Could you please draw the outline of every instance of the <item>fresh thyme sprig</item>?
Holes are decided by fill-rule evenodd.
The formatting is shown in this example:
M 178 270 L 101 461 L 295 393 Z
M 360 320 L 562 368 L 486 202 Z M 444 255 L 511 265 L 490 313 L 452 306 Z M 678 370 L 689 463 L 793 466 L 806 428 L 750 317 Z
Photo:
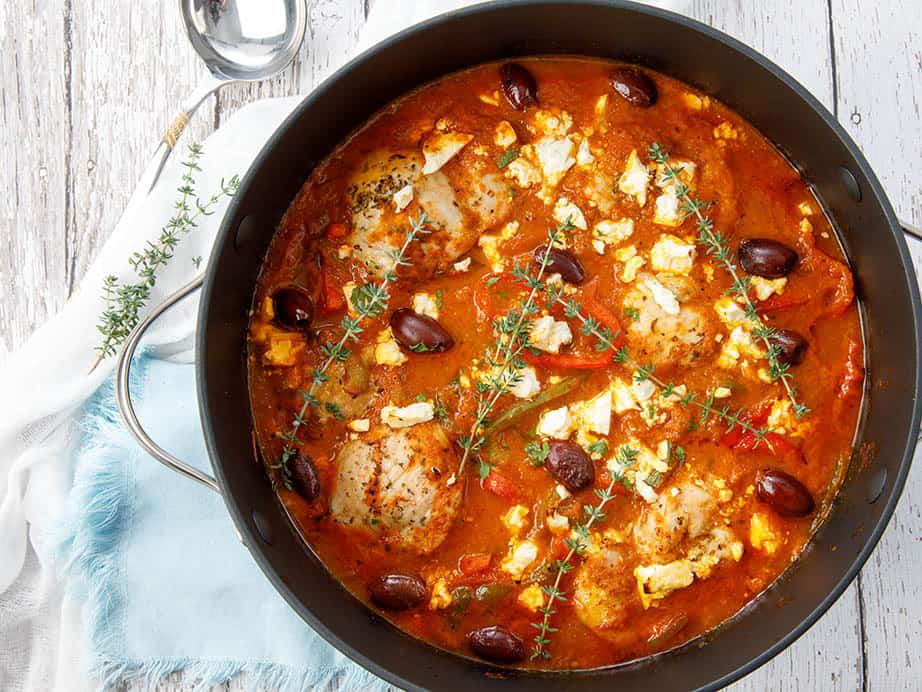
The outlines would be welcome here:
M 355 288 L 350 297 L 350 303 L 355 312 L 354 317 L 347 313 L 341 320 L 342 335 L 337 342 L 328 341 L 321 346 L 321 352 L 326 358 L 320 366 L 312 371 L 310 384 L 307 390 L 299 390 L 302 401 L 299 411 L 294 415 L 290 430 L 278 435 L 285 443 L 278 461 L 270 467 L 279 470 L 285 487 L 291 489 L 291 477 L 288 463 L 297 451 L 299 428 L 307 422 L 306 415 L 310 408 L 325 412 L 340 420 L 344 416 L 337 406 L 331 402 L 321 402 L 317 395 L 319 388 L 329 380 L 328 370 L 334 362 L 344 363 L 352 353 L 346 346 L 351 342 L 355 342 L 363 331 L 362 322 L 371 317 L 377 317 L 386 310 L 390 295 L 388 286 L 397 281 L 396 268 L 411 265 L 407 252 L 411 244 L 430 232 L 426 227 L 429 219 L 423 211 L 417 219 L 410 218 L 410 228 L 406 233 L 402 247 L 389 253 L 393 266 L 384 272 L 382 280 L 377 284 L 369 282 Z
M 663 167 L 663 178 L 674 185 L 676 196 L 682 201 L 686 217 L 695 216 L 699 235 L 698 243 L 705 248 L 707 253 L 726 269 L 732 280 L 732 285 L 728 292 L 738 297 L 742 302 L 747 319 L 754 324 L 752 335 L 766 347 L 766 357 L 769 363 L 769 376 L 773 382 L 781 382 L 792 405 L 795 414 L 798 420 L 810 411 L 806 404 L 798 400 L 796 387 L 788 364 L 780 362 L 781 348 L 771 342 L 777 331 L 763 322 L 749 295 L 750 278 L 739 275 L 728 239 L 715 229 L 713 221 L 703 214 L 710 203 L 691 196 L 689 187 L 680 178 L 681 170 L 669 165 L 669 154 L 655 141 L 649 148 L 649 158 Z
M 500 397 L 521 381 L 522 377 L 520 372 L 526 365 L 520 354 L 528 347 L 534 316 L 538 311 L 537 296 L 544 291 L 543 276 L 551 260 L 550 248 L 562 241 L 564 234 L 575 229 L 569 218 L 555 229 L 548 229 L 546 251 L 542 254 L 536 277 L 531 276 L 526 269 L 517 263 L 513 270 L 514 276 L 529 289 L 529 294 L 516 307 L 494 321 L 494 327 L 498 333 L 494 347 L 485 359 L 491 370 L 475 384 L 476 400 L 475 418 L 469 434 L 461 437 L 458 442 L 463 451 L 457 472 L 448 479 L 449 485 L 453 485 L 463 473 L 472 454 L 479 460 L 478 474 L 483 481 L 493 467 L 477 454 L 487 440 L 482 432 L 489 422 L 488 418 Z
M 190 144 L 188 158 L 180 164 L 184 167 L 181 186 L 177 189 L 180 195 L 175 204 L 175 213 L 162 228 L 159 238 L 154 242 L 149 242 L 144 250 L 134 253 L 128 260 L 140 280 L 134 283 L 121 284 L 116 276 L 111 275 L 104 277 L 102 289 L 105 306 L 98 319 L 97 328 L 101 335 L 101 341 L 96 350 L 99 361 L 115 354 L 119 345 L 126 339 L 139 320 L 140 312 L 148 299 L 157 279 L 157 272 L 169 262 L 183 235 L 197 228 L 199 218 L 213 214 L 216 206 L 222 199 L 233 197 L 239 186 L 239 179 L 236 175 L 228 180 L 221 179 L 220 190 L 204 200 L 196 196 L 194 175 L 202 170 L 198 164 L 203 149 L 197 144 Z
M 554 607 L 556 602 L 563 602 L 567 600 L 566 595 L 560 588 L 562 577 L 573 569 L 571 561 L 575 555 L 582 556 L 588 547 L 590 538 L 590 528 L 595 524 L 605 520 L 604 507 L 614 498 L 613 491 L 615 484 L 621 481 L 616 473 L 612 473 L 611 480 L 606 489 L 596 489 L 595 493 L 599 500 L 597 505 L 583 505 L 585 520 L 575 526 L 571 535 L 564 541 L 569 551 L 562 560 L 555 560 L 554 567 L 556 574 L 554 582 L 551 586 L 542 586 L 542 590 L 548 599 L 547 604 L 538 609 L 543 615 L 541 622 L 530 624 L 539 631 L 534 638 L 534 644 L 531 656 L 532 660 L 539 658 L 547 660 L 551 657 L 546 648 L 551 643 L 548 635 L 558 631 L 551 623 L 551 618 L 556 612 Z M 625 468 L 633 465 L 639 452 L 628 445 L 622 445 L 613 460 L 618 467 Z

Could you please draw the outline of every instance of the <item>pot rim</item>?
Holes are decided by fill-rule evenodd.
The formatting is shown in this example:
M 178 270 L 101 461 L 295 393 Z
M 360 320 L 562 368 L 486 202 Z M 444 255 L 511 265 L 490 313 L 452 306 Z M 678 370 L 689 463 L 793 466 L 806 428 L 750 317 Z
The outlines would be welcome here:
M 310 110 L 312 106 L 332 85 L 357 68 L 377 59 L 381 53 L 419 34 L 451 21 L 473 21 L 476 17 L 499 10 L 575 6 L 622 10 L 661 19 L 699 33 L 726 46 L 742 57 L 753 61 L 780 81 L 817 114 L 843 145 L 851 159 L 867 181 L 870 194 L 883 211 L 898 252 L 903 271 L 907 274 L 917 356 L 922 342 L 922 304 L 911 256 L 893 208 L 875 173 L 855 142 L 829 110 L 800 83 L 774 62 L 747 45 L 723 32 L 681 14 L 627 0 L 503 0 L 495 2 L 483 2 L 441 14 L 404 29 L 373 45 L 337 69 L 306 95 L 271 135 L 241 180 L 240 191 L 247 189 L 283 135 Z M 879 518 L 850 567 L 822 601 L 784 636 L 758 655 L 699 689 L 714 690 L 724 687 L 759 668 L 793 643 L 820 619 L 851 584 L 879 542 L 893 514 L 903 491 L 915 451 L 922 415 L 922 403 L 916 394 L 912 401 L 912 416 L 899 469 Z M 324 639 L 355 662 L 384 680 L 405 689 L 424 689 L 370 659 L 330 629 L 302 603 L 281 578 L 264 553 L 258 549 L 249 551 L 259 567 L 292 608 Z M 206 443 L 227 509 L 247 547 L 259 545 L 259 539 L 228 492 L 228 483 L 219 457 L 207 401 L 205 375 L 200 360 L 196 367 L 196 381 Z M 215 240 L 205 277 L 197 324 L 206 324 L 216 276 L 214 258 L 225 244 L 231 241 L 236 230 L 230 223 L 237 215 L 242 194 L 238 193 L 229 205 Z M 515 675 L 524 679 L 540 677 L 567 678 L 635 666 L 671 651 L 614 666 L 576 671 L 548 671 L 512 670 Z M 199 329 L 196 339 L 197 353 L 205 353 L 205 329 Z M 922 368 L 916 367 L 913 392 L 922 391 Z M 430 644 L 434 654 L 453 655 Z M 489 668 L 489 664 L 478 661 L 478 665 Z

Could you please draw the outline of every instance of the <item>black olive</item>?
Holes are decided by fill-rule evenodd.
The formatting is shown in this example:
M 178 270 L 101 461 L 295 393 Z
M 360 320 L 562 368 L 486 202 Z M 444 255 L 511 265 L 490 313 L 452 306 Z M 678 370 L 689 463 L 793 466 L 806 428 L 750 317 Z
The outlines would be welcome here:
M 529 106 L 537 105 L 537 84 L 529 70 L 516 63 L 506 63 L 500 68 L 501 87 L 504 95 L 512 107 L 518 110 L 524 110 Z
M 321 487 L 317 470 L 313 461 L 310 457 L 297 454 L 289 460 L 288 465 L 291 476 L 291 481 L 293 489 L 306 500 L 311 502 L 321 495 Z
M 776 469 L 765 469 L 758 473 L 756 479 L 756 493 L 759 500 L 766 503 L 778 514 L 785 517 L 803 517 L 813 512 L 815 504 L 811 494 L 799 480 L 791 475 Z
M 479 656 L 485 659 L 501 663 L 509 663 L 521 661 L 525 658 L 526 652 L 525 645 L 522 639 L 503 626 L 496 625 L 486 627 L 470 632 L 467 636 L 471 649 Z
M 790 365 L 795 365 L 799 364 L 803 361 L 808 344 L 805 338 L 798 333 L 791 330 L 779 329 L 775 329 L 769 338 L 770 345 L 778 348 L 780 352 L 776 358 L 780 363 Z
M 534 260 L 540 264 L 543 260 L 546 252 L 549 256 L 546 268 L 546 273 L 558 273 L 562 279 L 568 283 L 579 285 L 585 281 L 585 271 L 579 259 L 569 251 L 553 247 L 548 251 L 546 244 L 534 249 Z
M 743 241 L 739 248 L 739 261 L 744 270 L 751 275 L 774 279 L 784 277 L 792 272 L 798 261 L 798 255 L 795 250 L 780 242 L 772 239 L 754 238 Z
M 447 351 L 453 347 L 454 341 L 450 334 L 434 319 L 426 315 L 419 314 L 408 308 L 402 308 L 395 311 L 390 318 L 390 325 L 396 341 L 402 346 L 412 351 L 422 353 Z
M 291 286 L 278 289 L 272 295 L 274 314 L 274 321 L 283 328 L 296 331 L 306 331 L 311 325 L 314 314 L 313 302 L 307 290 L 297 286 Z
M 589 456 L 581 446 L 575 443 L 567 441 L 555 441 L 550 443 L 547 464 L 549 470 L 554 477 L 571 491 L 576 492 L 589 487 L 595 481 L 595 469 L 592 461 Z
M 369 591 L 372 601 L 381 608 L 392 610 L 406 610 L 414 608 L 425 602 L 428 597 L 428 591 L 424 581 L 416 575 L 400 574 L 386 574 L 379 577 L 369 585 Z
M 646 108 L 655 104 L 658 98 L 658 92 L 655 84 L 651 78 L 639 69 L 631 67 L 622 67 L 614 69 L 610 76 L 610 81 L 613 88 L 618 94 L 631 104 L 638 107 Z

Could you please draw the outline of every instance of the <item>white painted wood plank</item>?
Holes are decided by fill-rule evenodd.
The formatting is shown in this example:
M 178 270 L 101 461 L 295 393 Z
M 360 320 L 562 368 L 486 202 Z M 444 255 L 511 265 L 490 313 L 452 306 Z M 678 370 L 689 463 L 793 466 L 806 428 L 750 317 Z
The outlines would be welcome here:
M 922 11 L 917 0 L 890 0 L 885 3 L 868 3 L 861 0 L 832 0 L 833 32 L 838 75 L 838 108 L 840 119 L 868 156 L 899 215 L 917 225 L 922 224 L 922 105 Z M 922 603 L 918 597 L 919 577 L 922 571 L 922 454 L 917 453 L 916 462 L 896 513 L 882 541 L 860 576 L 864 608 L 864 641 L 868 690 L 918 689 L 922 678 L 922 651 L 917 643 L 922 627 Z M 922 269 L 922 243 L 909 241 L 917 273 Z
M 72 147 L 66 245 L 68 290 L 72 290 L 116 223 L 136 183 L 168 124 L 179 111 L 179 105 L 207 71 L 187 40 L 176 2 L 125 2 L 121 0 L 84 0 L 71 4 L 72 20 Z M 174 155 L 181 155 L 191 138 L 201 139 L 214 127 L 213 104 L 206 102 L 193 119 Z
M 24 341 L 26 337 L 60 307 L 66 294 L 64 238 L 65 214 L 65 190 L 70 142 L 67 115 L 64 0 L 0 2 L 0 23 L 4 37 L 0 44 L 0 179 L 0 243 L 0 359 Z

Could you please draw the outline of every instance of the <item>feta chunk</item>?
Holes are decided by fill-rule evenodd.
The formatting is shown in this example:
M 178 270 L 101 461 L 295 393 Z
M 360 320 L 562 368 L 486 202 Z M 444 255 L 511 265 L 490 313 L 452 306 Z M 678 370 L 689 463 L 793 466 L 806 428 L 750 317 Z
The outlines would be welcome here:
M 516 545 L 502 561 L 500 565 L 500 569 L 516 579 L 521 578 L 525 570 L 537 559 L 538 553 L 538 549 L 536 544 L 530 541 L 522 541 Z
M 744 309 L 729 296 L 723 296 L 714 303 L 714 309 L 721 321 L 729 328 L 735 327 L 747 323 L 748 319 Z
M 540 416 L 536 430 L 538 435 L 554 439 L 567 440 L 575 429 L 568 407 L 564 406 L 559 408 L 543 412 Z
M 714 138 L 718 140 L 737 140 L 740 136 L 739 132 L 731 123 L 724 121 L 714 128 L 713 133 Z
M 721 399 L 728 398 L 732 395 L 732 391 L 730 388 L 723 386 L 719 386 L 713 390 L 712 394 L 715 399 Z
M 680 201 L 674 190 L 670 190 L 661 195 L 656 198 L 655 211 L 653 222 L 657 224 L 672 227 L 676 227 L 681 226 L 685 218 L 681 208 Z
M 619 378 L 614 378 L 610 385 L 610 389 L 613 399 L 613 406 L 615 413 L 620 415 L 630 410 L 638 410 L 639 406 L 636 400 L 631 386 Z
M 541 385 L 534 367 L 527 366 L 518 371 L 519 378 L 517 382 L 509 388 L 509 392 L 519 399 L 531 399 L 541 391 Z
M 397 407 L 392 405 L 384 406 L 381 411 L 381 417 L 383 422 L 390 427 L 394 429 L 406 428 L 421 423 L 431 421 L 434 417 L 434 408 L 432 402 L 415 402 L 403 407 Z
M 685 185 L 690 185 L 695 175 L 696 166 L 693 162 L 684 160 L 669 161 L 668 168 L 678 172 L 678 178 L 679 182 Z M 675 191 L 675 181 L 668 174 L 666 164 L 657 164 L 656 185 L 662 189 Z
M 636 149 L 631 151 L 626 164 L 626 168 L 624 172 L 621 176 L 618 183 L 618 189 L 622 192 L 630 196 L 634 197 L 640 206 L 644 207 L 647 197 L 647 188 L 650 176 L 647 166 L 639 159 Z
M 425 161 L 422 171 L 423 175 L 429 175 L 439 170 L 456 155 L 473 139 L 473 135 L 453 132 L 447 132 L 429 136 L 423 143 L 422 149 Z
M 554 111 L 542 109 L 535 112 L 534 119 L 534 128 L 542 134 L 550 136 L 562 137 L 568 134 L 573 124 L 573 120 L 571 115 L 565 111 Z
M 394 338 L 390 326 L 378 333 L 374 353 L 375 364 L 394 367 L 401 365 L 409 359 L 403 352 Z
M 501 521 L 506 528 L 513 534 L 518 535 L 525 527 L 529 510 L 524 505 L 515 505 L 502 515 Z
M 607 389 L 587 401 L 571 404 L 572 415 L 579 430 L 604 436 L 609 435 L 612 410 L 612 399 L 611 392 Z
M 517 141 L 517 136 L 515 131 L 508 121 L 503 120 L 498 123 L 495 132 L 494 140 L 497 145 L 501 147 L 508 148 Z
M 652 398 L 656 391 L 656 386 L 648 379 L 634 380 L 631 385 L 631 393 L 638 403 L 643 403 Z
M 634 232 L 634 222 L 632 219 L 624 218 L 618 221 L 606 220 L 600 221 L 593 226 L 593 245 L 598 253 L 603 255 L 605 246 L 618 244 L 632 236 Z M 600 246 L 595 246 L 597 241 Z
M 412 184 L 408 184 L 393 194 L 393 199 L 396 212 L 399 213 L 403 211 L 410 203 L 414 196 L 414 189 Z
M 347 427 L 354 432 L 368 432 L 370 429 L 370 423 L 369 419 L 354 419 L 348 423 Z
M 590 149 L 589 144 L 587 139 L 583 139 L 580 144 L 577 153 L 576 160 L 578 165 L 585 166 L 593 162 L 595 158 Z
M 667 564 L 661 565 L 655 564 L 647 566 L 641 565 L 635 568 L 634 573 L 642 603 L 646 610 L 654 601 L 664 598 L 674 591 L 691 585 L 694 580 L 694 574 L 690 560 L 678 560 Z
M 437 580 L 433 585 L 432 592 L 428 606 L 430 610 L 444 609 L 451 605 L 453 599 L 448 587 L 446 579 L 442 578 Z
M 621 273 L 619 277 L 623 283 L 629 283 L 635 280 L 639 271 L 645 262 L 644 258 L 636 255 L 625 262 Z
M 541 183 L 541 172 L 522 155 L 508 164 L 504 170 L 506 177 L 511 178 L 520 188 L 527 188 Z M 523 148 L 522 153 L 527 149 Z
M 500 253 L 498 248 L 501 240 L 498 236 L 491 234 L 482 234 L 478 239 L 478 245 L 481 249 L 494 272 L 502 272 L 505 267 L 505 260 Z
M 545 603 L 545 595 L 540 585 L 535 582 L 521 591 L 517 598 L 517 602 L 525 608 L 534 612 L 543 607 Z
M 772 280 L 757 276 L 750 276 L 750 286 L 754 291 L 756 298 L 760 301 L 766 300 L 773 294 L 783 294 L 788 278 L 784 277 Z
M 780 546 L 780 542 L 778 537 L 772 529 L 770 518 L 761 513 L 755 513 L 751 516 L 750 523 L 750 528 L 749 541 L 753 548 L 764 551 L 768 555 L 774 554 Z
M 572 342 L 573 336 L 568 323 L 556 320 L 551 316 L 545 316 L 535 320 L 529 338 L 531 345 L 540 350 L 555 354 L 559 353 L 560 347 Z
M 418 292 L 413 295 L 412 302 L 412 307 L 413 311 L 419 314 L 425 315 L 434 319 L 438 319 L 439 315 L 439 309 L 437 299 L 427 292 Z
M 560 197 L 553 208 L 553 218 L 561 225 L 569 223 L 579 229 L 583 230 L 587 230 L 587 223 L 582 211 L 566 197 Z
M 569 520 L 566 516 L 559 514 L 556 511 L 551 514 L 546 516 L 545 522 L 547 527 L 552 533 L 559 534 L 567 533 L 569 530 Z
M 680 311 L 679 303 L 673 293 L 655 278 L 652 278 L 643 280 L 643 285 L 649 292 L 652 296 L 654 300 L 665 313 L 671 315 L 678 315 Z
M 543 173 L 545 189 L 554 189 L 577 160 L 573 157 L 575 145 L 569 137 L 557 139 L 544 137 L 533 144 L 533 149 Z
M 347 305 L 348 312 L 351 314 L 357 314 L 354 306 L 352 302 L 352 293 L 357 287 L 357 283 L 350 281 L 343 284 L 343 292 Z
M 456 272 L 461 273 L 465 272 L 469 270 L 471 266 L 471 259 L 472 258 L 468 257 L 464 259 L 454 263 L 453 266 L 453 270 Z
M 693 267 L 696 251 L 694 244 L 687 243 L 672 234 L 662 234 L 650 251 L 651 268 L 655 271 L 676 274 L 688 274 Z

